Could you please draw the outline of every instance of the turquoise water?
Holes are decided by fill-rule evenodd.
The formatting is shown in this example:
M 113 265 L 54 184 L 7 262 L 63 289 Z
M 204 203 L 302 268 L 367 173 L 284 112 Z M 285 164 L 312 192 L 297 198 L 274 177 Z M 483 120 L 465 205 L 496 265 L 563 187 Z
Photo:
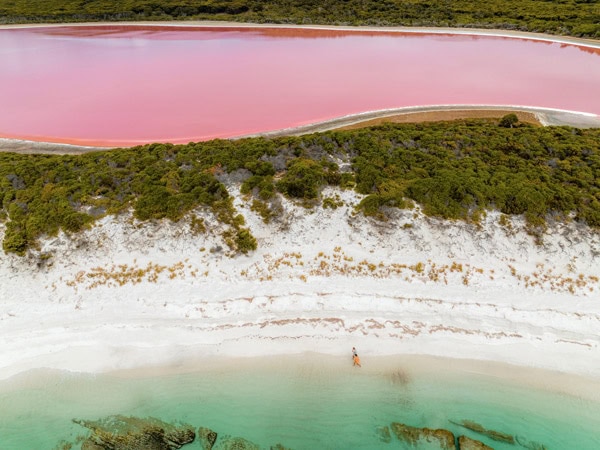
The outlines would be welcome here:
M 480 440 L 496 449 L 524 448 L 519 445 L 502 444 L 453 424 L 449 421 L 472 420 L 490 429 L 519 436 L 521 441 L 537 442 L 551 449 L 600 449 L 600 404 L 580 397 L 534 389 L 503 381 L 494 376 L 469 373 L 411 373 L 410 368 L 371 370 L 336 364 L 326 367 L 314 362 L 287 365 L 283 362 L 277 365 L 244 364 L 189 373 L 138 377 L 77 375 L 60 372 L 36 372 L 0 383 L 0 449 L 51 449 L 62 439 L 72 441 L 86 430 L 71 422 L 72 418 L 96 419 L 113 414 L 157 417 L 169 421 L 179 421 L 211 428 L 221 434 L 243 437 L 265 448 L 278 443 L 294 449 L 370 449 L 398 447 L 381 441 L 377 428 L 396 421 L 415 426 L 439 427 Z

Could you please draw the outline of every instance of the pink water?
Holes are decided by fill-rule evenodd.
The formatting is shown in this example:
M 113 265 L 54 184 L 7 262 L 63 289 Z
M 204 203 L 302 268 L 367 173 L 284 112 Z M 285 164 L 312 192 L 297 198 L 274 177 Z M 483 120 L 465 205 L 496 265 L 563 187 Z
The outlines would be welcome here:
M 0 137 L 95 145 L 127 146 L 158 141 L 180 143 L 288 128 L 360 112 L 417 105 L 464 104 L 528 105 L 600 114 L 600 49 L 504 37 L 401 33 L 356 32 L 294 29 L 201 28 L 144 26 L 92 26 L 0 30 Z

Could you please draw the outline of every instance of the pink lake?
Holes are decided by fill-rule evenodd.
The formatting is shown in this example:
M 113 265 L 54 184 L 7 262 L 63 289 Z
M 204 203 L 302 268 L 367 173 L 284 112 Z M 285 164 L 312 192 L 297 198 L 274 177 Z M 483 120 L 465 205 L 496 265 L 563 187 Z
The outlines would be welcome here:
M 157 141 L 178 143 L 236 136 L 293 127 L 366 111 L 422 105 L 470 104 L 523 105 L 600 114 L 600 49 L 546 41 L 489 36 L 267 28 L 199 28 L 167 26 L 92 26 L 0 29 L 0 137 L 103 146 L 128 146 Z

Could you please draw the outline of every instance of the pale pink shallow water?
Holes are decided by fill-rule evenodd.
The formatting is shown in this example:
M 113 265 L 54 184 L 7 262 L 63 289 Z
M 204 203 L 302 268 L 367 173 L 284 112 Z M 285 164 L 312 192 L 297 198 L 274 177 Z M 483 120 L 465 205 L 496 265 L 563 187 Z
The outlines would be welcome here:
M 303 125 L 354 113 L 407 106 L 450 104 L 522 105 L 562 109 L 600 114 L 600 49 L 525 39 L 487 36 L 291 29 L 205 28 L 141 26 L 91 26 L 0 30 L 0 137 L 94 145 L 127 146 L 156 141 L 182 143 L 220 137 L 230 137 Z

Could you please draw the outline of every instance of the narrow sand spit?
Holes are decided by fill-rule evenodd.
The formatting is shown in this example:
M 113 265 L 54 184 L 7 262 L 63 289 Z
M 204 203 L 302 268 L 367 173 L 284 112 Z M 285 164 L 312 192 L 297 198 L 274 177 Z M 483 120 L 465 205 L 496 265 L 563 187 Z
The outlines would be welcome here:
M 542 125 L 564 125 L 582 128 L 595 128 L 600 127 L 600 117 L 589 113 L 525 106 L 487 105 L 434 105 L 428 106 L 404 107 L 400 108 L 367 112 L 349 115 L 317 123 L 270 132 L 248 135 L 242 137 L 269 136 L 273 137 L 278 136 L 298 135 L 340 129 L 349 129 L 370 126 L 372 122 L 378 123 L 383 122 L 404 123 L 423 122 L 439 120 L 450 120 L 472 118 L 499 118 L 508 113 L 515 113 L 520 116 L 521 120 Z

